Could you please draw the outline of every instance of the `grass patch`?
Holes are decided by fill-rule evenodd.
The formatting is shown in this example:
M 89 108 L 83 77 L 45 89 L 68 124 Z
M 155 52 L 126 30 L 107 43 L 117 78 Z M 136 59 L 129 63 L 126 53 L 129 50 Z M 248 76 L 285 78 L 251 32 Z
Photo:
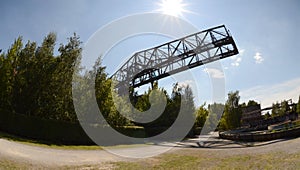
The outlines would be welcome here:
M 179 153 L 165 154 L 157 157 L 144 159 L 139 160 L 135 162 L 126 162 L 104 163 L 96 165 L 72 166 L 52 167 L 52 169 L 104 169 L 129 170 L 141 170 L 139 169 L 148 170 L 159 169 L 163 170 L 168 169 L 223 169 L 270 169 L 299 169 L 300 165 L 300 153 L 290 154 L 280 152 L 278 153 L 274 152 L 274 153 L 251 155 L 238 155 L 227 157 L 222 157 L 215 155 L 209 155 L 205 157 L 205 154 L 196 154 L 192 153 L 189 155 Z M 10 169 L 51 169 L 51 167 L 43 167 L 41 166 L 23 163 L 0 159 L 0 169 Z
M 48 148 L 58 149 L 75 150 L 97 150 L 102 149 L 100 146 L 96 145 L 84 146 L 86 145 L 62 145 L 52 144 L 48 142 L 43 141 L 39 141 L 31 139 L 28 139 L 13 135 L 3 132 L 0 131 L 0 138 L 2 138 L 20 143 L 28 145 L 41 147 Z
M 120 162 L 114 163 L 117 170 L 118 169 L 126 169 L 135 170 L 141 169 L 145 170 L 150 169 L 296 169 L 300 167 L 300 153 L 293 154 L 281 153 L 274 153 L 251 155 L 238 155 L 227 157 L 221 157 L 216 155 L 212 156 L 206 156 L 202 154 L 192 154 L 191 155 L 183 154 L 165 154 L 161 156 L 155 158 L 150 158 L 135 162 Z
M 85 165 L 79 166 L 68 166 L 56 167 L 55 170 L 58 170 L 56 169 L 61 170 L 107 170 L 105 169 L 110 170 L 115 169 L 115 165 L 114 165 L 110 163 L 103 163 L 100 165 L 93 165 L 83 166 Z
M 37 165 L 27 163 L 19 162 L 14 161 L 0 158 L 0 169 L 3 170 L 31 170 L 35 169 L 60 170 L 90 170 L 109 169 L 114 169 L 114 165 L 110 163 L 102 163 L 100 169 L 100 165 L 91 165 L 73 166 L 55 166 L 51 167 L 47 166 Z
M 8 140 L 13 141 L 24 144 L 34 146 L 48 148 L 56 149 L 75 150 L 101 150 L 105 148 L 128 148 L 137 147 L 146 146 L 153 143 L 142 144 L 138 144 L 122 145 L 106 146 L 90 145 L 63 145 L 53 144 L 45 141 L 41 141 L 30 139 L 24 138 L 6 133 L 0 131 L 0 139 L 3 138 Z
M 13 135 L 3 132 L 0 131 L 0 138 L 3 138 L 8 140 L 13 141 L 24 144 L 34 146 L 48 148 L 56 149 L 75 150 L 101 150 L 105 148 L 127 148 L 143 146 L 147 146 L 148 144 L 137 144 L 125 145 L 121 145 L 107 146 L 103 147 L 96 145 L 64 145 L 52 144 L 48 142 L 43 141 L 39 141 L 31 139 L 28 139 Z M 148 143 L 150 144 L 152 143 Z
M 296 169 L 300 167 L 300 153 L 295 154 L 277 153 L 267 153 L 269 154 L 249 155 L 243 155 L 225 158 L 221 159 L 217 167 L 215 168 L 230 169 L 281 169 Z
M 0 169 L 3 170 L 18 170 L 22 169 L 23 170 L 40 169 L 46 169 L 46 167 L 43 167 L 38 165 L 34 165 L 27 163 L 18 162 L 14 161 L 1 158 L 0 161 Z
M 102 149 L 116 149 L 129 148 L 144 147 L 146 147 L 150 145 L 153 145 L 153 143 L 144 143 L 142 144 L 133 144 L 119 145 L 107 146 L 103 146 Z
M 5 170 L 5 169 L 9 170 L 14 169 L 19 169 L 24 168 L 28 165 L 22 165 L 22 164 L 7 160 L 5 160 L 1 159 L 0 161 L 0 165 L 1 169 Z

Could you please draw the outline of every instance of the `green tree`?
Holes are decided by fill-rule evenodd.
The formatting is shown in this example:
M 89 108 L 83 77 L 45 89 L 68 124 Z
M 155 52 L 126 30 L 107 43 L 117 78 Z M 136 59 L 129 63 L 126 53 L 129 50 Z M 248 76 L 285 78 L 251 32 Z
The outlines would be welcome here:
M 32 104 L 29 111 L 25 111 L 31 115 L 38 116 L 44 118 L 50 119 L 54 119 L 53 114 L 55 114 L 53 111 L 54 105 L 53 105 L 56 101 L 52 100 L 53 92 L 54 88 L 48 87 L 53 83 L 52 78 L 55 68 L 54 63 L 55 65 L 55 60 L 53 54 L 54 54 L 54 50 L 56 39 L 56 35 L 53 33 L 49 33 L 44 39 L 41 46 L 37 47 L 33 61 L 33 65 L 31 69 L 30 76 L 30 85 L 27 90 L 31 92 L 31 99 Z
M 195 111 L 194 96 L 191 88 L 188 84 L 186 87 L 184 87 L 182 98 L 183 102 L 182 102 L 184 107 L 180 109 L 184 109 L 184 112 L 182 112 L 190 115 L 193 115 Z
M 21 51 L 19 55 L 20 61 L 17 72 L 15 79 L 13 94 L 12 99 L 13 97 L 14 108 L 13 108 L 16 113 L 26 114 L 29 115 L 33 112 L 32 109 L 35 108 L 35 103 L 34 97 L 36 97 L 35 92 L 36 87 L 34 86 L 35 82 L 34 83 L 33 77 L 36 73 L 33 67 L 34 67 L 35 63 L 34 59 L 36 50 L 36 44 L 37 43 L 28 41 L 25 46 Z
M 264 116 L 264 119 L 268 119 L 271 118 L 271 114 L 268 112 L 262 116 Z
M 102 115 L 103 115 L 108 123 L 112 126 L 116 128 L 128 125 L 130 125 L 130 120 L 128 119 L 127 118 L 131 111 L 129 105 L 131 103 L 127 103 L 125 102 L 125 98 L 118 95 L 117 94 L 113 87 L 114 86 L 112 80 L 108 78 L 107 74 L 105 71 L 105 67 L 102 66 L 101 62 L 102 62 L 100 57 L 96 62 L 93 68 L 93 72 L 89 74 L 95 74 L 95 85 L 96 99 L 100 110 Z M 102 122 L 104 120 L 97 120 L 98 122 Z
M 210 131 L 215 130 L 214 128 L 215 128 L 220 125 L 221 118 L 224 112 L 225 105 L 220 103 L 215 103 L 208 105 L 208 109 L 209 113 L 207 121 Z
M 297 110 L 296 110 L 299 115 L 300 113 L 300 95 L 298 101 L 297 106 Z
M 52 108 L 54 114 L 52 115 L 55 119 L 59 119 L 69 121 L 76 121 L 76 115 L 74 110 L 72 94 L 72 81 L 73 75 L 78 75 L 81 69 L 79 66 L 81 57 L 81 53 L 82 49 L 81 46 L 82 42 L 75 32 L 68 40 L 66 45 L 61 44 L 58 50 L 61 54 L 57 57 L 55 57 L 54 63 L 50 66 L 55 69 L 49 71 L 50 76 L 52 72 L 50 87 L 52 88 L 51 100 L 55 101 L 52 105 L 56 107 Z
M 20 38 L 16 39 L 8 51 L 7 54 L 2 54 L 1 57 L 2 63 L 0 77 L 1 75 L 1 91 L 0 93 L 1 97 L 0 101 L 3 109 L 4 108 L 8 110 L 8 111 L 12 112 L 14 107 L 13 96 L 14 90 L 16 83 L 18 71 L 20 67 L 20 58 L 19 56 L 21 52 L 23 45 L 22 41 L 22 37 L 18 37 Z
M 283 116 L 284 115 L 291 110 L 290 109 L 288 102 L 285 100 L 281 102 L 279 112 L 279 116 Z
M 72 77 L 75 66 L 80 56 L 81 50 L 79 38 L 74 34 L 66 45 L 61 45 L 59 49 L 60 55 L 54 57 L 54 49 L 56 41 L 56 35 L 53 33 L 49 33 L 44 39 L 41 46 L 37 47 L 36 43 L 28 41 L 23 49 L 22 37 L 18 37 L 15 41 L 6 54 L 1 54 L 0 58 L 0 75 L 1 87 L 0 98 L 1 108 L 5 108 L 11 112 L 14 112 L 22 114 L 38 116 L 47 119 L 53 119 L 71 121 L 76 121 L 76 116 L 74 111 L 71 93 L 72 87 Z
M 179 113 L 180 112 L 189 116 L 193 121 L 193 116 L 195 111 L 194 100 L 193 92 L 189 86 L 183 87 L 179 86 L 178 83 L 174 84 L 171 96 L 171 98 L 163 88 L 159 88 L 155 82 L 152 89 L 149 88 L 143 95 L 137 96 L 135 107 L 142 112 L 149 109 L 152 105 L 155 109 L 156 105 L 161 105 L 161 100 L 165 95 L 167 105 L 164 110 L 157 119 L 149 123 L 141 124 L 136 125 L 141 125 L 147 127 L 156 127 L 167 128 L 171 126 L 176 119 Z M 136 116 L 148 116 L 141 113 L 141 115 Z M 157 115 L 158 110 L 152 110 L 156 112 Z M 151 98 L 151 106 L 149 100 Z M 161 112 L 161 110 L 158 111 Z
M 185 115 L 185 119 L 183 124 L 181 126 L 183 127 L 190 124 L 193 124 L 195 121 L 194 117 L 195 111 L 194 96 L 191 88 L 188 84 L 187 86 L 183 87 L 183 93 L 181 99 L 182 100 L 180 108 L 180 113 Z
M 249 100 L 247 104 L 247 106 L 255 106 L 259 105 L 256 101 L 252 100 Z
M 160 90 L 164 90 L 161 92 L 164 93 L 167 99 L 167 105 L 159 120 L 158 121 L 158 126 L 163 126 L 167 127 L 171 126 L 176 119 L 179 113 L 182 106 L 182 98 L 183 88 L 179 87 L 178 83 L 177 83 L 173 85 L 172 94 L 171 92 L 171 97 L 167 94 L 166 90 L 162 89 Z
M 239 95 L 239 91 L 234 91 L 236 92 L 231 92 L 228 94 L 228 98 L 225 105 L 223 117 L 221 118 L 220 127 L 221 129 L 225 130 L 229 130 L 234 129 L 240 126 L 241 115 L 242 113 L 241 108 L 239 104 L 240 97 Z
M 9 102 L 7 98 L 8 90 L 8 80 L 6 80 L 10 77 L 7 74 L 7 68 L 6 68 L 8 64 L 7 65 L 7 60 L 5 56 L 6 56 L 5 54 L 1 53 L 0 56 L 0 109 L 5 110 L 7 110 L 9 105 Z
M 136 96 L 137 100 L 136 104 L 135 105 L 135 109 L 136 107 L 139 111 L 143 112 L 149 109 L 151 106 L 149 99 L 149 95 L 151 91 L 150 88 L 147 93 L 146 91 L 143 95 L 139 96 Z
M 271 116 L 274 117 L 279 116 L 280 112 L 280 105 L 277 101 L 275 104 L 273 102 L 272 107 Z
M 195 115 L 195 122 L 194 126 L 197 127 L 201 127 L 201 129 L 204 125 L 209 114 L 209 112 L 205 107 L 206 104 L 205 103 L 202 105 L 197 109 L 196 108 Z

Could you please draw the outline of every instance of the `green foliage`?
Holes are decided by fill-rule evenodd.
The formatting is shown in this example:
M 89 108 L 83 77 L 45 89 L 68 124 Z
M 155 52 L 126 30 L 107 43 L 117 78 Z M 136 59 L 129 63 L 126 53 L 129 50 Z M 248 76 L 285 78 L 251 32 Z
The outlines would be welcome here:
M 69 38 L 67 44 L 59 44 L 58 53 L 55 57 L 56 35 L 53 33 L 49 33 L 39 46 L 36 42 L 29 41 L 24 45 L 22 41 L 22 37 L 17 38 L 11 46 L 6 52 L 0 53 L 0 108 L 9 112 L 39 117 L 45 119 L 62 120 L 76 123 L 77 119 L 73 105 L 72 90 L 72 77 L 80 81 L 90 81 L 92 76 L 95 76 L 95 88 L 96 98 L 100 111 L 108 122 L 115 127 L 120 127 L 136 124 L 125 117 L 133 118 L 146 115 L 138 115 L 131 110 L 128 102 L 111 88 L 113 82 L 108 77 L 101 63 L 101 57 L 95 64 L 92 71 L 83 75 L 78 73 L 82 70 L 79 66 L 81 51 L 82 51 L 81 44 L 79 37 L 75 34 Z M 170 97 L 165 90 L 159 87 L 155 82 L 152 89 L 139 96 L 131 89 L 131 101 L 135 108 L 143 112 L 151 108 L 150 99 L 152 95 L 152 106 L 160 104 L 160 98 L 165 95 L 167 105 L 160 117 L 146 126 L 169 127 L 175 121 L 180 111 L 184 114 L 195 116 L 195 127 L 203 127 L 206 122 L 209 128 L 213 128 L 220 117 L 219 129 L 227 130 L 236 128 L 240 126 L 241 112 L 241 107 L 248 106 L 259 105 L 256 101 L 251 100 L 246 104 L 239 105 L 240 96 L 238 91 L 228 93 L 228 99 L 225 105 L 216 103 L 209 105 L 207 109 L 203 105 L 195 109 L 193 92 L 189 86 L 183 87 L 176 83 L 173 87 Z M 286 100 L 280 103 L 273 104 L 271 117 L 283 115 L 291 110 Z M 89 101 L 85 100 L 79 96 L 79 98 L 73 100 L 80 100 L 83 105 L 87 105 Z M 91 122 L 100 122 L 90 115 L 86 121 Z M 296 110 L 300 114 L 300 95 Z M 77 88 L 86 89 L 90 88 L 79 84 Z M 88 107 L 83 114 L 92 114 Z
M 278 116 L 282 116 L 284 115 L 291 110 L 289 106 L 288 101 L 285 100 L 280 103 L 276 102 L 275 105 L 273 102 L 272 108 L 272 112 L 271 116 L 274 117 Z
M 56 40 L 56 35 L 53 33 L 49 33 L 44 39 L 41 45 L 37 47 L 37 43 L 28 41 L 23 48 L 22 38 L 20 36 L 10 48 L 7 53 L 1 54 L 0 58 L 0 77 L 1 87 L 0 98 L 1 107 L 8 111 L 28 115 L 37 116 L 46 119 L 51 119 L 69 121 L 76 121 L 76 117 L 73 106 L 72 97 L 72 76 L 76 65 L 77 65 L 80 58 L 81 48 L 81 43 L 78 36 L 75 34 L 71 37 L 66 45 L 59 45 L 59 56 L 54 56 L 54 51 Z
M 12 108 L 13 102 L 13 96 L 14 84 L 17 78 L 16 77 L 19 67 L 20 59 L 19 55 L 20 55 L 23 44 L 22 43 L 22 39 L 20 36 L 12 45 L 8 51 L 7 54 L 1 54 L 1 65 L 0 80 L 1 84 L 0 97 L 1 108 L 10 109 Z
M 195 110 L 194 101 L 194 97 L 191 88 L 188 86 L 180 86 L 176 83 L 173 87 L 171 96 L 168 95 L 166 91 L 162 88 L 158 88 L 157 84 L 155 82 L 151 90 L 150 88 L 142 95 L 134 95 L 132 102 L 134 104 L 135 108 L 142 112 L 138 114 L 134 112 L 131 113 L 134 114 L 129 117 L 133 117 L 133 121 L 137 117 L 141 116 L 144 118 L 151 115 L 146 114 L 156 115 L 160 115 L 156 119 L 150 122 L 145 123 L 131 122 L 138 126 L 143 126 L 148 136 L 153 136 L 159 134 L 163 132 L 167 129 L 174 123 L 178 116 L 179 112 L 188 116 L 190 116 L 191 121 L 193 121 L 193 117 Z M 161 107 L 162 100 L 165 100 L 166 106 L 164 110 L 158 109 L 160 110 L 154 109 Z M 183 124 L 180 126 L 184 126 L 187 124 Z M 189 123 L 188 121 L 184 123 Z
M 239 95 L 239 91 L 234 91 L 236 92 L 231 92 L 228 94 L 228 98 L 226 102 L 223 115 L 220 122 L 220 129 L 227 130 L 235 129 L 236 128 L 240 126 L 241 114 L 242 114 L 241 107 L 239 104 L 240 97 Z
M 39 141 L 44 142 L 59 144 L 82 144 L 89 145 L 93 143 L 86 134 L 81 127 L 79 123 L 64 122 L 53 120 L 45 120 L 44 118 L 40 118 L 35 116 L 29 116 L 21 114 L 17 114 L 4 111 L 2 111 L 0 117 L 0 129 L 5 131 L 9 133 L 24 137 L 30 139 L 35 139 Z
M 205 103 L 199 107 L 195 112 L 195 120 L 196 118 L 194 126 L 199 127 L 203 127 L 206 120 L 209 114 L 209 112 L 205 107 Z
M 82 83 L 90 81 L 95 75 L 95 87 L 96 99 L 100 110 L 106 120 L 113 126 L 118 127 L 131 125 L 133 123 L 125 117 L 146 116 L 144 115 L 135 115 L 124 98 L 120 96 L 111 88 L 112 82 L 105 72 L 105 68 L 101 64 L 101 57 L 95 64 L 92 71 L 84 74 L 80 73 L 81 69 L 79 66 L 81 51 L 81 43 L 78 36 L 75 34 L 69 38 L 67 44 L 59 44 L 58 53 L 55 57 L 56 35 L 50 32 L 44 39 L 40 46 L 35 42 L 28 41 L 23 47 L 22 37 L 18 37 L 6 53 L 0 53 L 0 105 L 2 109 L 8 112 L 16 113 L 38 117 L 45 119 L 60 120 L 72 122 L 76 122 L 77 120 L 73 104 L 73 100 L 79 101 L 84 106 L 88 105 L 89 100 L 76 94 L 77 98 L 73 99 L 72 92 L 72 77 L 78 81 L 75 87 L 84 91 L 90 89 L 89 85 Z M 178 83 L 174 87 L 171 97 L 167 94 L 166 90 L 158 88 L 157 83 L 154 83 L 153 89 L 149 89 L 143 96 L 137 96 L 131 91 L 133 95 L 133 103 L 138 110 L 143 111 L 150 109 L 150 103 L 149 98 L 151 94 L 153 100 L 152 105 L 160 104 L 162 95 L 166 96 L 167 104 L 165 110 L 158 120 L 153 121 L 153 125 L 158 126 L 170 126 L 175 121 L 180 109 L 186 114 L 192 115 L 195 110 L 192 91 L 190 87 L 179 87 Z M 80 117 L 85 117 L 87 122 L 100 122 L 104 120 L 97 120 L 96 116 L 84 116 L 87 115 L 93 115 L 91 108 L 83 108 L 86 109 Z M 182 103 L 186 107 L 181 107 Z
M 287 101 L 285 100 L 281 102 L 281 107 L 279 113 L 280 116 L 282 116 L 286 114 L 286 113 L 290 111 L 290 108 Z
M 264 119 L 268 119 L 271 118 L 271 114 L 268 112 L 262 116 L 264 116 Z
M 277 101 L 274 105 L 274 102 L 272 105 L 272 109 L 271 116 L 274 117 L 279 116 L 280 105 Z
M 191 115 L 195 112 L 194 98 L 192 90 L 188 84 L 185 88 L 184 86 L 183 92 L 183 96 L 182 94 L 183 98 L 182 97 L 183 101 L 183 103 L 182 101 L 184 107 L 180 109 L 184 109 L 183 113 Z
M 297 106 L 297 110 L 296 110 L 299 115 L 300 113 L 300 95 L 298 101 Z
M 208 109 L 205 108 L 205 104 L 201 105 L 197 110 L 196 108 L 195 115 L 196 120 L 194 126 L 195 127 L 199 127 L 203 128 L 205 124 L 205 129 L 201 129 L 204 130 L 202 133 L 208 133 L 217 129 L 220 123 L 219 121 L 222 121 L 222 119 L 220 120 L 221 117 L 224 111 L 224 104 L 218 103 L 214 103 L 209 105 L 208 104 Z M 221 124 L 223 125 L 222 122 Z
M 247 104 L 247 106 L 255 106 L 259 105 L 256 101 L 252 100 L 249 100 Z
M 207 121 L 210 131 L 214 130 L 216 129 L 212 129 L 220 125 L 221 118 L 224 112 L 225 105 L 220 103 L 213 103 L 215 104 L 208 105 L 209 114 L 208 117 L 208 123 Z

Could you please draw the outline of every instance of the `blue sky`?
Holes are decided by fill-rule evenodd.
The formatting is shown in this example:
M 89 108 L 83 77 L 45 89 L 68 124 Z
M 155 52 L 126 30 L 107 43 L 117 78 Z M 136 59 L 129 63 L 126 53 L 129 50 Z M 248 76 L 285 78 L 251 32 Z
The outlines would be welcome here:
M 255 0 L 249 1 L 229 0 L 223 1 L 205 0 L 183 0 L 186 10 L 190 11 L 180 16 L 194 25 L 200 30 L 223 24 L 229 28 L 236 42 L 241 53 L 239 55 L 222 60 L 224 75 L 226 82 L 226 92 L 239 89 L 242 102 L 251 99 L 258 101 L 264 106 L 268 106 L 273 102 L 291 98 L 297 101 L 300 94 L 300 57 L 298 51 L 300 44 L 300 36 L 299 32 L 300 24 L 300 1 L 294 0 Z M 20 34 L 26 43 L 27 40 L 40 42 L 50 32 L 56 32 L 58 37 L 57 44 L 65 43 L 74 31 L 81 37 L 81 41 L 86 42 L 95 31 L 112 21 L 122 17 L 138 13 L 157 12 L 160 1 L 144 0 L 118 0 L 104 1 L 92 0 L 88 1 L 72 0 L 54 0 L 50 1 L 42 0 L 13 0 L 1 1 L 0 10 L 1 21 L 0 32 L 0 49 L 6 50 Z M 146 35 L 131 38 L 119 44 L 107 55 L 120 55 L 120 60 L 136 51 L 166 42 L 172 39 L 155 35 Z M 199 104 L 205 101 L 210 101 L 211 86 L 208 75 L 205 71 L 205 67 L 200 67 L 192 70 L 200 85 L 200 99 L 196 101 Z M 212 76 L 220 76 L 217 70 L 209 70 Z M 168 88 L 169 81 L 163 81 L 160 83 Z

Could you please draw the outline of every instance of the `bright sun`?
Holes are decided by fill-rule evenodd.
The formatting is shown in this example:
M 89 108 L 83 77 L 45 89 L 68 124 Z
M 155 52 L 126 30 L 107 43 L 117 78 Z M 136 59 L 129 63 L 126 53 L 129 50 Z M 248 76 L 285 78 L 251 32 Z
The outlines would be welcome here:
M 185 12 L 187 11 L 183 8 L 187 5 L 182 3 L 182 0 L 162 0 L 162 2 L 158 4 L 160 5 L 158 6 L 162 7 L 158 10 L 164 13 L 165 14 L 174 16 L 179 17 L 177 16 L 182 16 L 183 12 Z

